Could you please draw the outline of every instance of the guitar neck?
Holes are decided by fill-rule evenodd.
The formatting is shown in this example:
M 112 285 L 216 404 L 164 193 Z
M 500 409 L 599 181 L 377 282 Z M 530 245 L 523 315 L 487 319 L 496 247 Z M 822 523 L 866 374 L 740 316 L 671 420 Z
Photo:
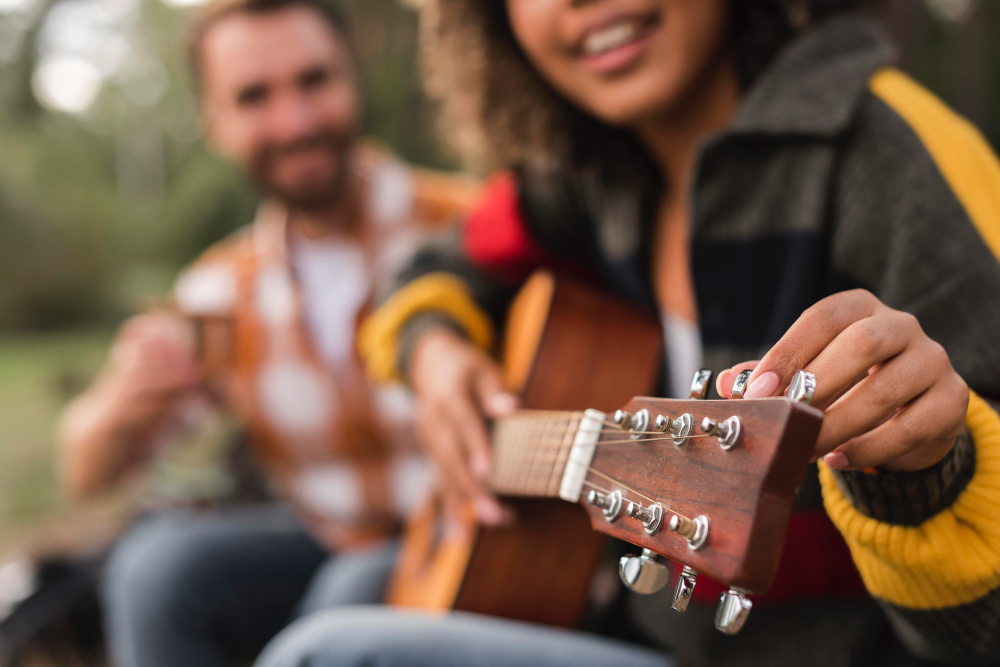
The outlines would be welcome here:
M 564 478 L 574 444 L 581 436 L 585 441 L 596 442 L 603 424 L 596 423 L 583 412 L 520 410 L 509 416 L 499 419 L 494 423 L 492 436 L 493 463 L 488 484 L 493 492 L 504 495 L 540 497 L 559 497 Z M 578 471 L 581 482 L 586 472 L 585 468 Z

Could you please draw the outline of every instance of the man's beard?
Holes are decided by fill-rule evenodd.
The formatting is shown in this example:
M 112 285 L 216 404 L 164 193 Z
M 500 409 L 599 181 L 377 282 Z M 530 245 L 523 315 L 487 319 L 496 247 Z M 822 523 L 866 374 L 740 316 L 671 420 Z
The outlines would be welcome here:
M 314 134 L 282 145 L 266 145 L 255 153 L 250 164 L 250 173 L 254 180 L 271 195 L 285 203 L 289 208 L 305 212 L 320 212 L 335 208 L 342 202 L 347 192 L 351 174 L 350 155 L 354 142 L 354 135 L 342 135 L 329 130 L 322 130 Z M 336 167 L 330 178 L 323 182 L 289 186 L 275 181 L 270 176 L 275 161 L 285 155 L 315 150 L 331 152 L 336 155 Z

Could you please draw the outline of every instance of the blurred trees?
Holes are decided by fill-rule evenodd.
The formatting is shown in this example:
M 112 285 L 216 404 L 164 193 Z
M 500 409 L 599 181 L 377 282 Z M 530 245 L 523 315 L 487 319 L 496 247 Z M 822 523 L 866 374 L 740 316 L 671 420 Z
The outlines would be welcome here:
M 113 321 L 164 293 L 177 269 L 207 246 L 251 218 L 257 194 L 232 168 L 213 157 L 201 143 L 196 100 L 191 90 L 183 42 L 190 11 L 176 5 L 193 0 L 0 0 L 0 330 L 36 330 Z M 902 50 L 902 65 L 979 125 L 996 146 L 1000 132 L 1000 4 L 983 0 L 892 0 L 885 3 L 886 18 Z M 396 0 L 341 0 L 350 17 L 361 63 L 365 98 L 365 129 L 413 161 L 439 166 L 448 165 L 434 141 L 432 108 L 421 95 L 415 62 L 416 18 Z M 85 59 L 84 67 L 45 70 L 62 74 L 61 85 L 86 91 L 86 76 L 101 76 L 99 93 L 87 112 L 72 114 L 51 111 L 39 104 L 39 72 L 59 58 Z
M 22 0 L 0 0 L 0 330 L 34 330 L 113 321 L 163 294 L 179 267 L 194 258 L 201 250 L 251 219 L 258 195 L 239 173 L 209 153 L 202 143 L 195 96 L 191 92 L 185 41 L 189 11 L 152 0 Z M 412 160 L 438 166 L 447 164 L 435 148 L 431 114 L 421 95 L 414 62 L 416 18 L 393 0 L 345 0 L 360 58 L 365 99 L 364 129 Z M 58 57 L 83 55 L 107 71 L 99 95 L 87 111 L 75 115 L 52 111 L 39 104 L 37 69 L 55 53 Z

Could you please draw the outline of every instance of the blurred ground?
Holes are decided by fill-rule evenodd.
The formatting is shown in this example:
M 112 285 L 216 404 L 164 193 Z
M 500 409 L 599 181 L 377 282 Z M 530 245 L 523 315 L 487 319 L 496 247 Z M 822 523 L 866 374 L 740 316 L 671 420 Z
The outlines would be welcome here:
M 67 400 L 94 377 L 106 354 L 111 332 L 106 330 L 84 330 L 37 335 L 8 335 L 0 337 L 0 554 L 11 554 L 53 549 L 58 544 L 76 543 L 81 536 L 89 534 L 96 540 L 121 503 L 114 498 L 96 504 L 83 511 L 59 493 L 53 461 L 53 424 L 57 414 Z

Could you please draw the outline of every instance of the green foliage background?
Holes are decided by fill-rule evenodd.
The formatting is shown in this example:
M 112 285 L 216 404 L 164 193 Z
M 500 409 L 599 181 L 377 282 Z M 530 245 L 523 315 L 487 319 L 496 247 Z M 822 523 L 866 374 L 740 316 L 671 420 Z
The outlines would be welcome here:
M 147 51 L 164 66 L 170 82 L 161 103 L 149 109 L 129 103 L 125 85 L 107 84 L 94 108 L 81 118 L 47 111 L 36 102 L 31 91 L 31 73 L 38 56 L 30 33 L 16 62 L 0 65 L 0 330 L 39 330 L 112 322 L 164 293 L 177 269 L 217 239 L 250 219 L 258 195 L 239 173 L 213 156 L 200 141 L 184 46 L 189 13 L 149 0 L 143 3 L 140 31 L 146 38 Z M 392 0 L 353 0 L 346 3 L 362 64 L 365 100 L 365 132 L 387 143 L 408 159 L 437 166 L 447 165 L 433 139 L 431 111 L 421 95 L 414 62 L 416 17 Z

